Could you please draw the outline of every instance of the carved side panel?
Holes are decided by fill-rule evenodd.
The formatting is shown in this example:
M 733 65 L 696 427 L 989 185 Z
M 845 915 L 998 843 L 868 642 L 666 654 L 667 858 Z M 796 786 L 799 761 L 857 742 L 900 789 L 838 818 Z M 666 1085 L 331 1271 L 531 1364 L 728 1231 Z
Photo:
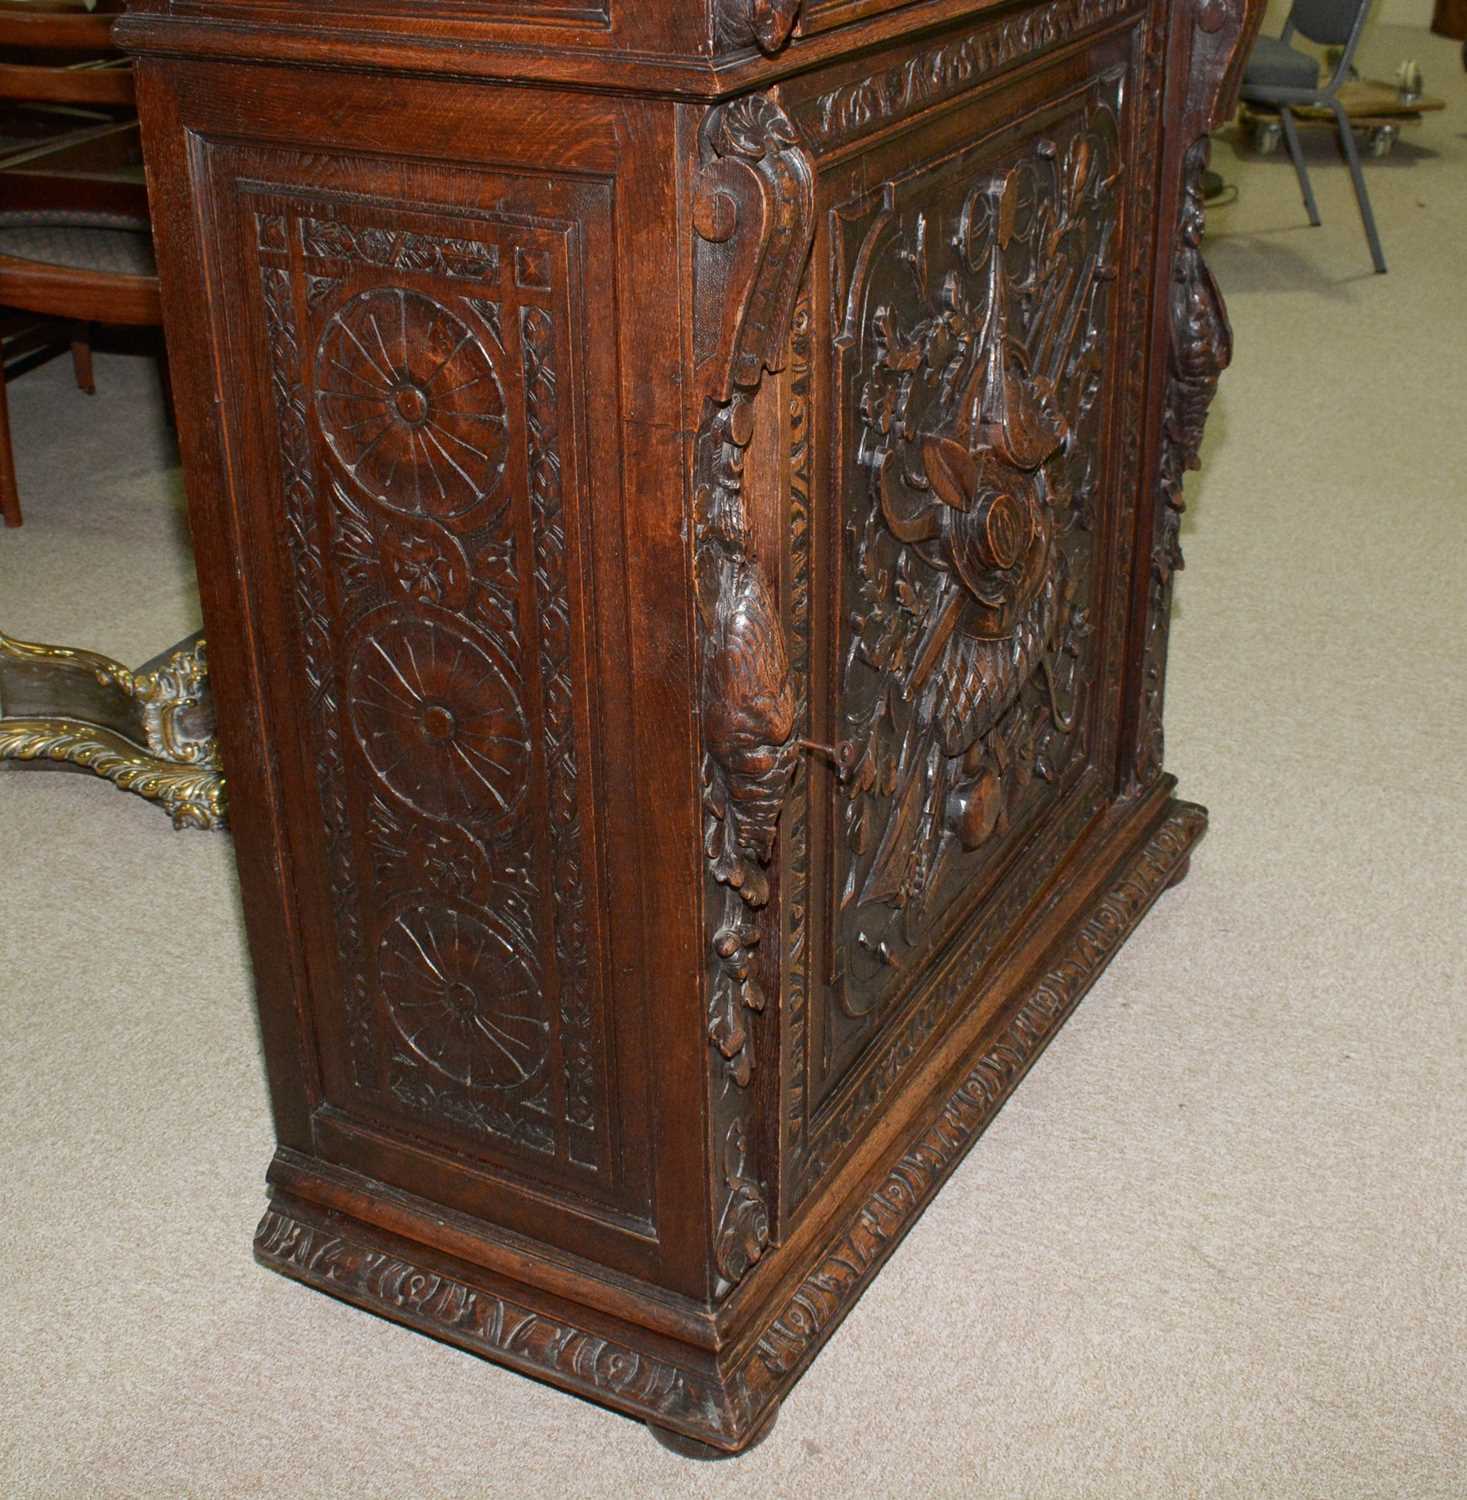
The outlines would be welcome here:
M 1098 102 L 1082 115 L 1030 141 L 1007 162 L 964 170 L 912 197 L 890 184 L 853 252 L 846 306 L 847 366 L 856 412 L 847 535 L 847 619 L 839 739 L 850 747 L 842 822 L 842 1003 L 848 1013 L 864 1016 L 880 1005 L 881 992 L 942 912 L 946 888 L 971 881 L 971 860 L 1023 818 L 1044 784 L 1055 787 L 1085 744 L 1081 701 L 1088 672 L 1103 341 L 1111 300 L 1121 172 L 1116 115 Z
M 1092 677 L 1103 404 L 1122 177 L 1114 90 L 1096 92 L 1084 109 L 997 150 L 966 153 L 837 210 L 834 253 L 841 268 L 840 367 L 847 472 L 837 716 L 831 735 L 844 753 L 829 879 L 836 918 L 828 951 L 830 1004 L 822 1064 L 832 1075 L 880 1022 L 890 1000 L 1015 831 L 1029 824 L 1088 761 L 1086 697 Z
M 302 665 L 308 688 L 307 750 L 322 803 L 338 984 L 324 1001 L 348 1041 L 342 1076 L 326 1079 L 329 1102 L 350 1118 L 407 1138 L 437 1141 L 513 1174 L 619 1200 L 624 1186 L 613 1134 L 595 844 L 590 671 L 580 624 L 580 459 L 572 413 L 579 403 L 576 325 L 582 223 L 562 216 L 449 218 L 440 211 L 262 188 L 247 192 Z

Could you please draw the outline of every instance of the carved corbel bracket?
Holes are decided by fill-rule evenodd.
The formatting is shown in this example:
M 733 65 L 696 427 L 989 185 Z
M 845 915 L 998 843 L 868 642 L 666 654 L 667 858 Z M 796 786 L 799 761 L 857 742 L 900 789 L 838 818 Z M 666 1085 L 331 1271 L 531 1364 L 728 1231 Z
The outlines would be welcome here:
M 1178 19 L 1177 43 L 1187 49 L 1187 66 L 1180 74 L 1182 151 L 1177 214 L 1167 298 L 1167 348 L 1156 509 L 1150 559 L 1151 575 L 1143 673 L 1143 715 L 1135 758 L 1135 785 L 1145 786 L 1161 772 L 1164 754 L 1163 703 L 1173 575 L 1184 566 L 1179 534 L 1185 471 L 1198 467 L 1206 419 L 1222 373 L 1232 359 L 1232 333 L 1222 295 L 1200 252 L 1206 219 L 1202 176 L 1210 156 L 1209 130 L 1222 126 L 1235 108 L 1242 69 L 1262 18 L 1262 0 L 1197 0 L 1190 10 L 1191 26 L 1185 26 L 1185 11 Z
M 702 163 L 695 186 L 697 320 L 695 343 L 705 408 L 694 451 L 698 605 L 702 630 L 703 782 L 711 954 L 707 1030 L 715 1058 L 712 1119 L 723 1166 L 715 1172 L 716 1262 L 723 1291 L 741 1277 L 769 1241 L 765 1194 L 751 1166 L 744 1095 L 752 1076 L 753 1050 L 747 1016 L 764 1008 L 764 996 L 753 967 L 759 912 L 769 901 L 768 866 L 797 755 L 795 701 L 784 634 L 771 587 L 754 553 L 743 480 L 745 454 L 754 434 L 754 399 L 765 372 L 782 368 L 792 315 L 813 237 L 814 183 L 795 128 L 771 94 L 740 98 L 709 113 L 702 134 Z
M 715 40 L 720 49 L 745 46 L 753 42 L 765 53 L 771 55 L 779 51 L 788 40 L 800 13 L 803 0 L 715 0 Z
M 1184 159 L 1181 207 L 1169 294 L 1169 338 L 1160 471 L 1161 507 L 1153 565 L 1163 583 L 1169 582 L 1171 573 L 1183 566 L 1179 537 L 1184 472 L 1198 467 L 1206 419 L 1222 373 L 1232 359 L 1232 332 L 1222 295 L 1200 252 L 1206 211 L 1201 178 L 1210 156 L 1210 140 L 1204 135 L 1190 147 Z

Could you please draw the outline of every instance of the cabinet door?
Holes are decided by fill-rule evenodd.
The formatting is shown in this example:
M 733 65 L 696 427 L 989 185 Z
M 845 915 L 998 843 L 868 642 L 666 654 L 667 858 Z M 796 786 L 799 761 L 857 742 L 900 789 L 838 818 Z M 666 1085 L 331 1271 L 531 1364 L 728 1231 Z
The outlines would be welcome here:
M 977 58 L 1007 60 L 989 30 L 832 79 L 790 109 L 821 149 L 817 243 L 791 357 L 790 554 L 783 592 L 807 738 L 840 751 L 805 763 L 783 831 L 786 1207 L 798 1204 L 822 1180 L 919 1060 L 983 1001 L 983 971 L 1112 794 L 1122 648 L 1128 614 L 1146 348 L 1156 83 L 1135 19 L 1054 53 L 1043 67 L 976 87 Z M 1040 52 L 1052 39 L 1036 28 L 1029 45 Z M 889 82 L 923 79 L 906 93 Z

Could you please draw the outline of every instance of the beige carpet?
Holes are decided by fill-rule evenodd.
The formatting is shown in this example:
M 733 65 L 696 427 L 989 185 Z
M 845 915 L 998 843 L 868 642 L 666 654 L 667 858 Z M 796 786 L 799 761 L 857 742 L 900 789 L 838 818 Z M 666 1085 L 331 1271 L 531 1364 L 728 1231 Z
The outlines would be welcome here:
M 1467 1003 L 1463 910 L 1467 870 L 1467 91 L 1451 44 L 1384 28 L 1371 39 L 1377 71 L 1411 54 L 1452 103 L 1369 173 L 1392 272 L 1373 276 L 1345 173 L 1323 139 L 1312 150 L 1324 228 L 1306 228 L 1287 161 L 1216 157 L 1241 197 L 1214 214 L 1211 261 L 1231 303 L 1239 350 L 1209 426 L 1206 472 L 1190 482 L 1169 713 L 1169 764 L 1215 817 L 1189 882 L 1163 900 L 799 1386 L 769 1444 L 740 1463 L 697 1467 L 658 1449 L 634 1423 L 386 1324 L 254 1268 L 249 1253 L 271 1141 L 227 839 L 177 834 L 144 803 L 81 778 L 0 771 L 0 1117 L 7 1149 L 0 1257 L 5 1325 L 0 1370 L 0 1496 L 715 1496 L 1252 1497 L 1455 1500 L 1467 1494 Z M 11 633 L 103 646 L 140 661 L 194 624 L 178 484 L 147 364 L 106 359 L 94 401 L 76 394 L 61 362 L 22 380 L 12 392 L 28 526 L 0 537 L 0 622 Z

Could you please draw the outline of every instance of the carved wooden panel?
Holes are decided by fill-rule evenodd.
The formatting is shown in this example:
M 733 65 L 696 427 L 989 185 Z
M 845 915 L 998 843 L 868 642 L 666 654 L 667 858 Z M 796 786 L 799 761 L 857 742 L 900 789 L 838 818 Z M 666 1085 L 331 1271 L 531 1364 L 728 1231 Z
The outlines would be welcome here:
M 581 620 L 583 527 L 577 446 L 579 273 L 586 229 L 572 216 L 447 215 L 422 204 L 368 203 L 256 184 L 245 191 L 280 466 L 281 514 L 293 575 L 302 666 L 311 690 L 307 743 L 320 793 L 346 1064 L 325 1085 L 333 1109 L 408 1138 L 433 1140 L 538 1181 L 581 1182 L 579 1191 L 619 1198 L 624 1175 L 645 1182 L 645 1168 L 619 1163 L 611 1097 L 594 821 L 595 763 L 587 752 L 593 701 Z M 581 205 L 603 229 L 606 195 L 581 192 Z
M 877 144 L 824 177 L 816 268 L 792 335 L 789 554 L 784 602 L 801 701 L 799 735 L 828 748 L 811 758 L 794 788 L 783 834 L 786 1202 L 791 1208 L 821 1180 L 919 1054 L 953 1022 L 980 966 L 1104 800 L 1104 709 L 1118 691 L 1115 634 L 1100 627 L 1122 604 L 1111 548 L 1130 511 L 1118 459 L 1117 422 L 1139 423 L 1141 394 L 1124 383 L 1140 352 L 1117 327 L 1121 298 L 1144 277 L 1143 238 L 1129 240 L 1137 187 L 1128 81 L 1141 44 L 1136 32 L 1098 52 L 1085 80 L 1023 120 L 915 125 L 893 171 L 872 171 L 892 150 Z M 796 101 L 797 114 L 818 124 L 847 109 L 838 147 L 906 112 L 920 121 L 923 93 L 851 115 L 855 92 Z M 941 977 L 950 935 L 978 927 L 962 980 Z M 825 484 L 839 500 L 811 555 L 810 493 Z M 826 402 L 812 407 L 812 367 L 824 359 Z

